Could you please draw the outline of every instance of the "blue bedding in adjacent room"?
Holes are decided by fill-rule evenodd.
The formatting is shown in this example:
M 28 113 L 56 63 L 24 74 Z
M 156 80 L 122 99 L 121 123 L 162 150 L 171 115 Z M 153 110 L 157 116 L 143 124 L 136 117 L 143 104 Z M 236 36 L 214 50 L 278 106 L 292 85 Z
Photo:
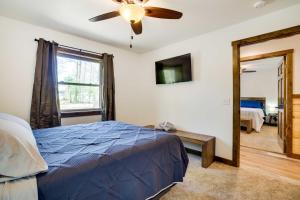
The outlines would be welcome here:
M 240 103 L 240 107 L 243 108 L 249 108 L 262 109 L 264 113 L 265 117 L 266 116 L 266 112 L 264 103 L 262 101 L 252 100 L 241 100 Z
M 251 108 L 257 108 L 265 110 L 264 109 L 264 104 L 261 102 L 253 100 L 241 100 L 240 103 L 240 107 Z
M 49 165 L 49 172 L 37 175 L 39 200 L 107 200 L 111 199 L 134 200 L 140 200 L 148 198 L 175 182 L 182 182 L 185 174 L 188 163 L 188 158 L 182 143 L 178 137 L 167 133 L 119 122 L 100 122 L 91 124 L 67 126 L 48 129 L 35 130 L 34 133 L 41 154 Z

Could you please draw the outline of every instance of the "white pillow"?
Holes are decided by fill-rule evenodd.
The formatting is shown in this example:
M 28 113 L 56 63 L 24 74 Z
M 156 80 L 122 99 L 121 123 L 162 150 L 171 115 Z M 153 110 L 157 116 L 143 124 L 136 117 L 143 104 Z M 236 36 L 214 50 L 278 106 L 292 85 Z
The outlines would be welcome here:
M 21 125 L 30 130 L 31 130 L 31 128 L 29 124 L 24 120 L 18 117 L 5 113 L 0 113 L 0 119 L 4 119 L 10 121 L 15 122 Z
M 0 183 L 6 181 L 20 178 L 38 174 L 40 172 L 49 170 L 47 164 L 42 157 L 37 147 L 36 142 L 31 129 L 28 123 L 23 120 L 19 118 L 13 117 L 4 117 L 1 114 L 0 119 Z

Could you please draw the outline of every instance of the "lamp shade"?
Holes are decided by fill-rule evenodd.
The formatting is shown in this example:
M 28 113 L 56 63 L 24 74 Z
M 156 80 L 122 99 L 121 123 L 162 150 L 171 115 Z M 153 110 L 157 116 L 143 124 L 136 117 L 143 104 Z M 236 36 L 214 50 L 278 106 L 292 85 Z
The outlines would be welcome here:
M 119 10 L 121 16 L 127 21 L 131 23 L 135 23 L 141 21 L 145 14 L 145 11 L 143 7 L 139 5 L 135 4 L 123 4 Z

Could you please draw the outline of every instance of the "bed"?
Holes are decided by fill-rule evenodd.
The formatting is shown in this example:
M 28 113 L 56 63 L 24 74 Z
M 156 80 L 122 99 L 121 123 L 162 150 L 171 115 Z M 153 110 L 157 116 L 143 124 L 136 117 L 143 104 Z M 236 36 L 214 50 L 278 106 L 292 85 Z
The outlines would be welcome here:
M 266 99 L 263 97 L 241 97 L 241 107 L 240 111 L 241 121 L 241 126 L 246 126 L 248 134 L 249 133 L 250 133 L 253 128 L 256 132 L 260 132 L 262 126 L 264 122 L 264 118 L 266 114 L 265 111 Z
M 133 200 L 150 199 L 161 191 L 178 182 L 182 182 L 188 165 L 188 158 L 186 152 L 182 143 L 178 137 L 167 133 L 124 123 L 111 121 L 109 122 L 100 122 L 89 124 L 68 126 L 46 129 L 35 130 L 34 135 L 41 154 L 48 164 L 48 172 L 37 175 L 38 200 L 63 200 L 70 199 L 75 200 L 104 199 Z

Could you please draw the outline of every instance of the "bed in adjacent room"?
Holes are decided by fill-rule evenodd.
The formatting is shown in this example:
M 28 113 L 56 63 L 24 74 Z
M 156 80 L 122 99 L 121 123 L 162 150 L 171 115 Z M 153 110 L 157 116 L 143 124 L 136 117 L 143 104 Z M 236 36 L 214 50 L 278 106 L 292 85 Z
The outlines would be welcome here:
M 266 99 L 263 97 L 241 97 L 241 107 L 240 111 L 241 121 L 241 126 L 246 126 L 248 134 L 252 131 L 248 131 L 254 129 L 256 132 L 260 132 L 264 122 L 265 112 L 265 105 Z
M 4 182 L 0 183 L 0 192 L 5 197 L 9 196 L 9 199 L 17 199 L 26 192 L 19 189 L 28 187 L 30 199 L 35 200 L 48 200 L 53 199 L 60 200 L 73 199 L 71 200 L 117 199 L 132 200 L 151 199 L 157 194 L 178 182 L 182 182 L 188 165 L 188 158 L 181 140 L 176 136 L 164 132 L 115 121 L 108 122 L 98 122 L 90 124 L 85 124 L 35 130 L 33 132 L 39 152 L 46 162 L 48 166 L 48 171 L 45 167 L 34 173 L 27 176 L 13 177 L 14 181 Z

